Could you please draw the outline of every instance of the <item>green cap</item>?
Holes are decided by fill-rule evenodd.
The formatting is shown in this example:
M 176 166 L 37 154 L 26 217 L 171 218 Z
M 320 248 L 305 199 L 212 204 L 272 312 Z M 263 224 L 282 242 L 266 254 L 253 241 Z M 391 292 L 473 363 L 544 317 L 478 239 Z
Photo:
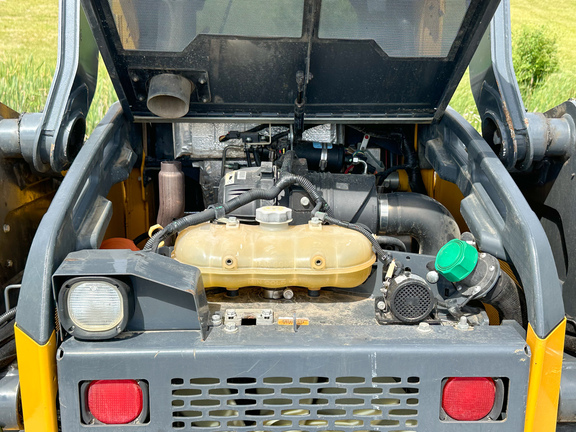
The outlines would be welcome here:
M 457 239 L 453 239 L 444 245 L 437 254 L 435 262 L 435 269 L 448 280 L 452 282 L 459 282 L 466 278 L 475 268 L 478 260 L 478 252 L 475 248 L 464 241 Z

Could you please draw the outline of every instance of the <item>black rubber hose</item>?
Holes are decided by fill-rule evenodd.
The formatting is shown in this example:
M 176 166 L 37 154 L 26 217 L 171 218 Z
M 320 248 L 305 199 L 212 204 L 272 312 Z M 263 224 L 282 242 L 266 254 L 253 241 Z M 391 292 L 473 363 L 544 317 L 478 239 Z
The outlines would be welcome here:
M 393 260 L 393 258 L 387 251 L 383 250 L 379 243 L 374 236 L 366 227 L 348 222 L 339 220 L 331 216 L 327 215 L 322 219 L 331 224 L 351 229 L 360 233 L 364 235 L 371 243 L 373 247 L 374 251 L 385 266 L 388 266 Z
M 408 175 L 409 179 L 409 183 L 411 191 L 422 194 L 426 194 L 426 190 L 422 179 L 418 159 L 416 154 L 414 148 L 409 145 L 407 140 L 404 134 L 400 137 L 402 152 L 407 166 L 406 171 Z
M 410 166 L 405 164 L 403 165 L 399 165 L 391 167 L 381 172 L 376 174 L 377 176 L 382 178 L 382 182 L 389 176 L 393 173 L 399 170 L 406 170 Z
M 493 289 L 488 292 L 484 297 L 480 299 L 482 302 L 487 303 L 494 307 L 497 311 L 501 320 L 515 320 L 526 329 L 527 323 L 527 310 L 525 298 L 523 291 L 516 284 L 506 273 L 502 272 L 501 276 Z
M 451 214 L 444 206 L 437 201 L 425 195 L 413 193 L 392 193 L 379 196 L 380 218 L 379 232 L 390 235 L 408 235 L 419 241 L 419 254 L 436 255 L 442 246 L 454 238 L 460 238 L 460 231 L 458 226 Z
M 213 220 L 218 215 L 225 215 L 247 204 L 256 200 L 271 200 L 275 198 L 285 189 L 296 184 L 302 187 L 312 199 L 315 204 L 322 203 L 322 210 L 330 215 L 331 211 L 320 193 L 309 180 L 304 177 L 291 174 L 284 174 L 274 187 L 267 189 L 253 189 L 242 194 L 223 204 L 217 204 L 201 212 L 183 217 L 172 222 L 152 236 L 146 244 L 143 250 L 156 252 L 160 243 L 170 236 L 188 227 Z
M 376 236 L 376 240 L 382 245 L 388 246 L 392 246 L 397 248 L 401 251 L 406 252 L 406 245 L 399 239 L 395 237 L 387 236 Z

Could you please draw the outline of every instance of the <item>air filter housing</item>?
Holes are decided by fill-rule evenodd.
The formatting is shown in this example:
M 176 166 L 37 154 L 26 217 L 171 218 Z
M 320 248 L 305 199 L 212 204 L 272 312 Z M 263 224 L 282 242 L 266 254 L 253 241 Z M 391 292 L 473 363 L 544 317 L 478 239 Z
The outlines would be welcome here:
M 404 274 L 393 279 L 390 284 L 386 297 L 390 310 L 396 319 L 408 323 L 416 323 L 424 320 L 429 316 L 433 309 L 435 300 L 430 288 L 424 279 L 412 274 Z

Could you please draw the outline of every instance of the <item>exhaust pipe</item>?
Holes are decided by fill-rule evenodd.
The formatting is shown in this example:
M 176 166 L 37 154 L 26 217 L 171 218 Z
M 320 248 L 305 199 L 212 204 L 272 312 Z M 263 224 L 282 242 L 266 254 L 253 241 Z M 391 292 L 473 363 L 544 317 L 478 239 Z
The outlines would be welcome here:
M 188 113 L 189 109 L 190 96 L 195 87 L 188 79 L 179 75 L 171 74 L 161 74 L 155 76 L 151 79 L 148 93 L 147 106 L 150 111 L 156 115 L 163 118 L 179 118 Z

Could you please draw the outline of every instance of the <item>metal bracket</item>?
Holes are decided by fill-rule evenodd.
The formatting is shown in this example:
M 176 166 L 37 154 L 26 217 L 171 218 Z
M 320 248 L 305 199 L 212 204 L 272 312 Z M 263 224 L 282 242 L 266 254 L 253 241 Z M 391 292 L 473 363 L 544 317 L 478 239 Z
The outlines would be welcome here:
M 509 171 L 530 171 L 534 163 L 550 156 L 564 156 L 569 154 L 576 144 L 576 132 L 574 128 L 574 118 L 571 114 L 555 117 L 538 113 L 527 113 L 522 100 L 515 74 L 512 61 L 510 10 L 509 0 L 503 0 L 497 10 L 470 64 L 470 81 L 472 90 L 482 122 L 482 135 Z
M 23 157 L 38 173 L 59 173 L 63 170 L 67 169 L 83 145 L 86 127 L 86 117 L 96 89 L 98 62 L 98 48 L 79 0 L 60 0 L 58 51 L 58 60 L 56 69 L 43 113 L 22 114 L 18 120 L 0 120 L 0 153 L 5 157 Z

